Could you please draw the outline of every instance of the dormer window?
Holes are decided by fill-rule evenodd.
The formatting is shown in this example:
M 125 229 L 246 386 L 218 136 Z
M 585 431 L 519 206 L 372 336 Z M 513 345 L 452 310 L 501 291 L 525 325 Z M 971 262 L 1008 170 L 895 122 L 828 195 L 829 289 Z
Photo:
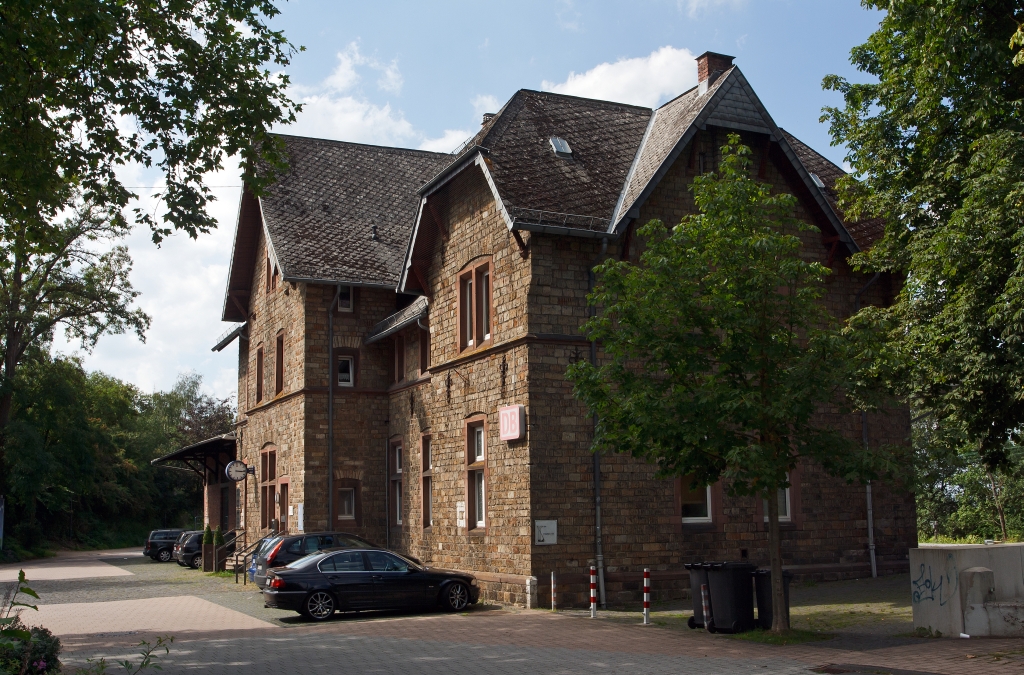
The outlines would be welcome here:
M 565 139 L 553 135 L 549 140 L 552 148 L 556 155 L 560 157 L 572 157 L 572 151 L 568 143 Z

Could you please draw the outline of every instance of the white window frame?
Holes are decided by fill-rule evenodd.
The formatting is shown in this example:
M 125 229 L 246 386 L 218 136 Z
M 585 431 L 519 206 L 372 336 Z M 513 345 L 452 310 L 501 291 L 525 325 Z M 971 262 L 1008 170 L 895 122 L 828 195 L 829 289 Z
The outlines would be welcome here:
M 393 446 L 395 454 L 394 460 L 395 462 L 395 474 L 402 474 L 403 470 L 402 455 L 402 444 L 397 444 Z
M 791 486 L 784 488 L 780 488 L 780 492 L 784 490 L 785 496 L 786 514 L 784 517 L 780 512 L 779 521 L 781 523 L 785 523 L 792 522 L 791 490 Z M 763 500 L 762 506 L 764 511 L 764 522 L 768 522 L 768 515 L 767 500 Z
M 403 480 L 399 480 L 395 482 L 394 480 L 396 489 L 396 497 L 395 501 L 396 509 L 396 525 L 403 525 L 402 514 Z
M 708 515 L 704 517 L 681 517 L 681 523 L 712 523 L 711 494 L 711 486 L 705 486 L 705 502 Z
M 337 308 L 339 312 L 343 312 L 350 313 L 354 311 L 354 287 L 350 285 L 341 285 L 339 294 Z M 346 288 L 348 296 L 346 303 L 343 299 L 343 293 Z
M 486 452 L 486 441 L 483 424 L 478 424 L 473 427 L 473 449 L 474 453 L 473 460 L 475 462 L 484 461 Z
M 424 478 L 425 490 L 425 503 L 428 516 L 426 520 L 426 527 L 433 527 L 433 520 L 434 511 L 432 499 L 432 489 L 433 485 L 432 476 L 428 476 Z
M 337 518 L 339 520 L 355 520 L 355 507 L 356 501 L 355 488 L 341 488 L 338 490 L 339 494 L 339 511 Z M 346 504 L 345 500 L 340 498 L 342 493 L 346 493 L 350 494 L 350 499 L 351 513 L 349 514 L 341 513 L 342 505 Z
M 483 470 L 476 470 L 473 477 L 474 483 L 475 513 L 475 528 L 482 528 L 486 526 L 486 515 L 485 517 L 486 505 L 485 493 L 486 489 L 485 484 L 486 482 Z
M 336 368 L 336 383 L 338 387 L 354 387 L 355 373 L 355 356 L 339 356 L 336 365 L 341 363 L 343 361 L 349 361 L 349 381 L 346 383 L 340 381 L 340 374 Z

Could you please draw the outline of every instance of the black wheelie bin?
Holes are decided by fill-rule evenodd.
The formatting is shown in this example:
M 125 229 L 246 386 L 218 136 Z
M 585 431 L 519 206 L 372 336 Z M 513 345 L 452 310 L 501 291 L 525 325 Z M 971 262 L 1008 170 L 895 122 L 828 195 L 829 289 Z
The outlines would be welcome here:
M 690 590 L 693 608 L 693 616 L 688 619 L 687 625 L 692 629 L 701 628 L 705 627 L 701 591 L 701 586 L 707 583 L 707 575 L 702 563 L 688 563 L 683 566 L 689 571 L 690 586 Z
M 771 571 L 767 569 L 759 569 L 754 573 L 757 602 L 757 626 L 765 630 L 770 630 L 773 622 L 772 604 Z M 790 606 L 790 583 L 793 576 L 791 571 L 783 570 L 783 581 L 786 617 L 789 618 Z
M 712 611 L 712 625 L 715 632 L 738 633 L 751 630 L 755 628 L 754 605 L 754 596 L 752 576 L 756 568 L 754 564 L 738 562 L 725 562 L 707 564 L 708 585 L 710 592 Z

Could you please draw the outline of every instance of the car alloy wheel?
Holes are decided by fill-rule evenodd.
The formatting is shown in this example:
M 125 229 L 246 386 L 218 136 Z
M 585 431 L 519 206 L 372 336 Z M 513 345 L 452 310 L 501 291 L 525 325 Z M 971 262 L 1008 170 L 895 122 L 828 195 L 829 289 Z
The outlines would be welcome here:
M 158 561 L 165 563 L 171 561 L 171 552 L 165 549 L 158 552 Z
M 200 553 L 192 558 L 191 567 L 194 569 L 200 569 L 203 565 L 203 558 Z
M 316 621 L 322 621 L 327 619 L 332 616 L 335 610 L 334 598 L 328 593 L 320 591 L 312 594 L 307 598 L 304 608 L 307 616 Z
M 447 609 L 451 611 L 460 611 L 466 608 L 469 602 L 469 593 L 467 587 L 463 584 L 457 582 L 450 585 L 445 592 L 445 604 Z

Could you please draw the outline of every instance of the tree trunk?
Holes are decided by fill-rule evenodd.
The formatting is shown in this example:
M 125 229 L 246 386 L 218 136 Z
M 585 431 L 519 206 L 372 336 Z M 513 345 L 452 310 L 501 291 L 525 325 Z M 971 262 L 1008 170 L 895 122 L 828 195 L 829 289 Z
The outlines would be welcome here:
M 990 481 L 990 485 L 998 515 L 1002 534 L 1002 539 L 1005 543 L 1007 540 L 1007 532 L 1004 512 L 999 495 L 993 473 L 989 470 L 987 470 L 987 474 Z
M 769 529 L 769 545 L 772 591 L 772 632 L 777 633 L 789 630 L 789 618 L 785 610 L 785 601 L 781 552 L 781 535 L 779 525 L 779 513 L 778 490 L 776 489 L 766 498 Z

